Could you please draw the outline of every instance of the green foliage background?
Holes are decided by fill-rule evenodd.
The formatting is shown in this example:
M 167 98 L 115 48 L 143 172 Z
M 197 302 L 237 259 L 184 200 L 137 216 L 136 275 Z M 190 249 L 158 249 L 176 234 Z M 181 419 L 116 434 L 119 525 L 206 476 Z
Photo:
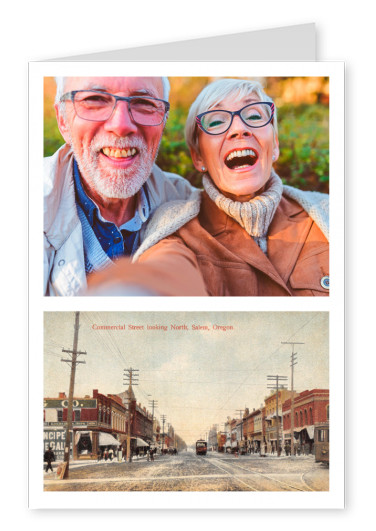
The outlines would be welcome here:
M 329 107 L 328 102 L 322 103 L 318 94 L 314 103 L 284 103 L 272 92 L 277 92 L 275 81 L 270 91 L 266 90 L 271 96 L 277 100 L 280 156 L 274 167 L 276 171 L 285 183 L 306 190 L 314 190 L 324 192 L 329 192 Z M 195 91 L 187 97 L 171 97 L 171 110 L 163 136 L 157 161 L 158 165 L 164 170 L 182 175 L 197 187 L 201 187 L 201 176 L 195 169 L 192 163 L 190 155 L 184 139 L 184 126 L 189 106 L 201 88 L 195 87 Z M 45 156 L 52 155 L 64 142 L 57 127 L 55 115 L 53 108 L 53 94 L 54 86 L 52 81 L 52 85 L 47 83 L 45 93 L 44 150 Z M 282 81 L 286 82 L 285 77 L 278 82 L 282 87 Z M 187 91 L 187 87 L 183 87 L 181 91 Z

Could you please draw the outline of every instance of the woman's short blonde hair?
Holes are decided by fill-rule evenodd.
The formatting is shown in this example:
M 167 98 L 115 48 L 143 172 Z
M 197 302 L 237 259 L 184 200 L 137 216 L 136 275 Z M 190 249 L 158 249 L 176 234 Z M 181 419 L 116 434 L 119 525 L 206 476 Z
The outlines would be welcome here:
M 199 154 L 198 135 L 198 127 L 196 123 L 196 116 L 211 109 L 229 96 L 232 96 L 235 102 L 242 99 L 248 95 L 255 94 L 259 101 L 273 102 L 272 98 L 267 95 L 258 81 L 233 79 L 221 79 L 211 83 L 204 88 L 197 97 L 191 106 L 188 115 L 185 127 L 185 136 L 188 147 Z M 275 108 L 272 124 L 275 133 L 273 137 L 278 138 L 277 113 Z

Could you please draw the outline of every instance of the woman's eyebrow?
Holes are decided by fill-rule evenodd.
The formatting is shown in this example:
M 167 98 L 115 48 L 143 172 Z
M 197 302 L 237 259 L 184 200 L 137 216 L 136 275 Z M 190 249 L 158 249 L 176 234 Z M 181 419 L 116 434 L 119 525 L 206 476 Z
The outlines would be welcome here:
M 259 102 L 259 99 L 257 98 L 251 97 L 244 100 L 243 99 L 243 104 L 247 105 L 249 103 L 255 103 Z M 218 103 L 209 110 L 226 110 L 222 105 L 221 103 Z

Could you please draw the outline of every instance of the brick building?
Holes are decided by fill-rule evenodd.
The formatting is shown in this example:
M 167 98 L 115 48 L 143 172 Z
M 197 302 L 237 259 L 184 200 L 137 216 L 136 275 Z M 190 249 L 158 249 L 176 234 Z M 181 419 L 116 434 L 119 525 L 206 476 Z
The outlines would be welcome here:
M 256 453 L 260 452 L 260 445 L 264 440 L 263 419 L 264 415 L 262 406 L 257 409 L 253 408 L 253 411 L 246 410 L 245 416 L 243 418 L 243 426 L 244 434 L 246 445 L 247 452 Z
M 124 455 L 126 444 L 128 425 L 128 400 L 124 401 L 121 395 L 104 395 L 93 389 L 93 396 L 86 395 L 82 398 L 74 398 L 71 439 L 71 458 L 76 459 L 97 459 L 104 449 L 112 449 L 115 456 L 121 449 Z M 54 451 L 57 460 L 63 460 L 68 411 L 68 398 L 63 391 L 57 398 L 44 398 L 44 450 L 51 446 Z M 133 394 L 130 404 L 131 431 L 131 448 L 134 454 L 139 448 L 145 448 L 153 441 L 153 426 L 152 417 L 141 404 L 137 404 Z
M 314 389 L 304 391 L 295 396 L 294 401 L 294 445 L 299 447 L 299 451 L 309 453 L 313 453 L 314 435 L 314 425 L 329 421 L 329 389 Z M 285 440 L 291 441 L 291 399 L 289 398 L 283 403 L 283 431 Z

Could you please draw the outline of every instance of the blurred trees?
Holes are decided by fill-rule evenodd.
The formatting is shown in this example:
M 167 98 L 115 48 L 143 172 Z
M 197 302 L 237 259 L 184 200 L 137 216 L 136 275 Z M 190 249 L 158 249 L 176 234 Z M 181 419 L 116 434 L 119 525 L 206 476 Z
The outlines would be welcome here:
M 329 191 L 329 79 L 320 77 L 270 77 L 266 78 L 252 78 L 261 82 L 267 92 L 275 101 L 278 112 L 278 120 L 280 156 L 274 167 L 285 183 L 306 190 Z M 185 177 L 196 186 L 201 187 L 201 175 L 194 169 L 184 138 L 184 124 L 190 105 L 205 85 L 215 79 L 207 77 L 170 77 L 171 89 L 170 97 L 171 109 L 160 147 L 157 163 L 163 170 L 179 174 Z M 55 84 L 53 78 L 45 78 L 44 141 L 44 151 L 46 156 L 52 154 L 64 143 L 58 130 L 53 106 L 55 91 Z

